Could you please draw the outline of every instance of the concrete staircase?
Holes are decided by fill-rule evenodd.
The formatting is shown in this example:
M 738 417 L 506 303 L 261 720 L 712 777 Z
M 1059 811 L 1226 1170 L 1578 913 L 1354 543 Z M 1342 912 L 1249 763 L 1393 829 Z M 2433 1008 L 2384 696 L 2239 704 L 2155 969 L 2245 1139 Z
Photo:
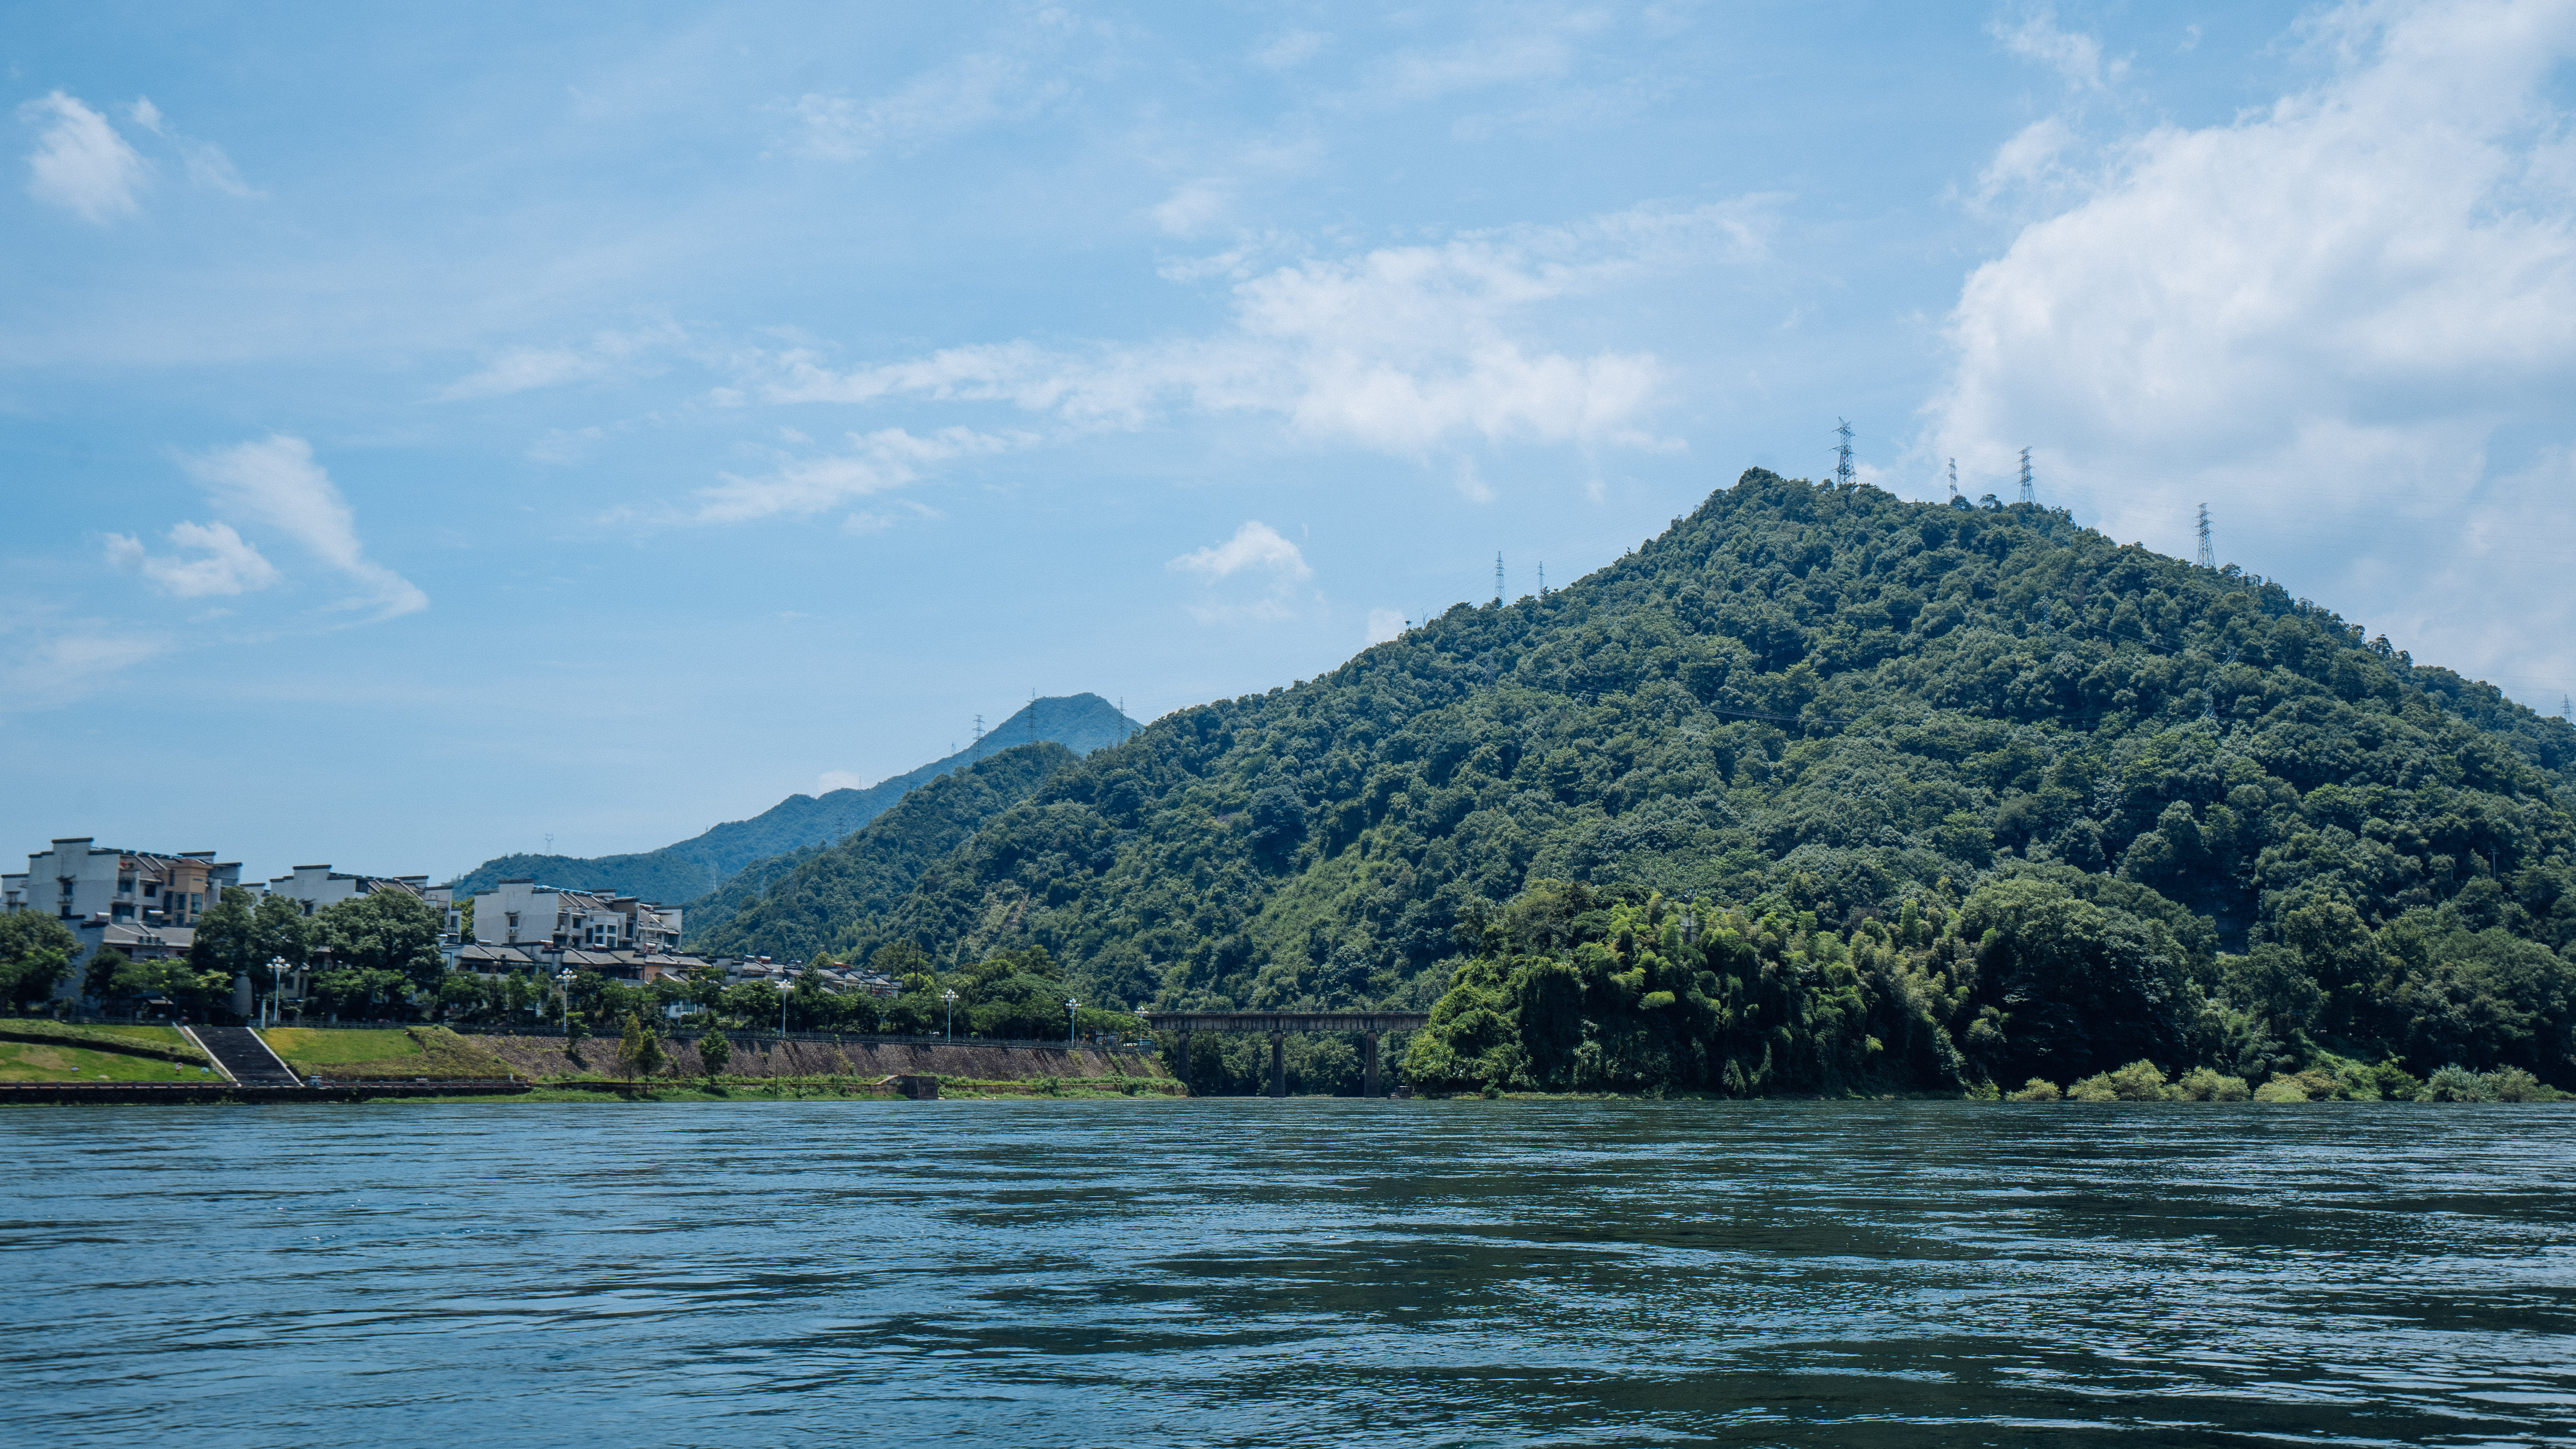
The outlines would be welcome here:
M 234 1081 L 245 1085 L 292 1086 L 299 1080 L 254 1031 L 244 1027 L 197 1026 L 188 1031 L 215 1061 L 219 1069 Z

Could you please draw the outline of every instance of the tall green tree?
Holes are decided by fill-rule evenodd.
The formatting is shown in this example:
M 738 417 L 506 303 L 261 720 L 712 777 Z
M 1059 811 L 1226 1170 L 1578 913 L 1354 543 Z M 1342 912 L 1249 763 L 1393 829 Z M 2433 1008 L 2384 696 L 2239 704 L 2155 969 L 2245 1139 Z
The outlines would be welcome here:
M 56 918 L 27 909 L 0 914 L 0 993 L 13 1011 L 23 1011 L 47 1001 L 69 972 L 79 944 L 76 935 Z
M 697 1039 L 696 1044 L 702 1069 L 710 1085 L 722 1073 L 731 1056 L 731 1045 L 711 1011 L 704 1029 Z
M 341 970 L 388 973 L 410 990 L 435 991 L 444 972 L 444 961 L 438 949 L 442 923 L 437 909 L 405 890 L 382 889 L 328 906 L 311 918 L 311 944 L 329 950 L 336 966 Z
M 188 961 L 199 973 L 221 975 L 227 987 L 236 976 L 251 975 L 255 966 L 266 959 L 258 954 L 262 939 L 256 918 L 257 900 L 249 890 L 231 885 L 220 890 L 218 902 L 196 921 Z

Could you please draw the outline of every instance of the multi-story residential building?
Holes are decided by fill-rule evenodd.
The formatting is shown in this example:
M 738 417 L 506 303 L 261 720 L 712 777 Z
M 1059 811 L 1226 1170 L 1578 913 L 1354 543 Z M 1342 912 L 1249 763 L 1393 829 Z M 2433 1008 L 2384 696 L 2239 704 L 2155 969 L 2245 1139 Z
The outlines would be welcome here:
M 95 846 L 93 837 L 57 838 L 46 852 L 30 853 L 27 873 L 0 875 L 0 911 L 38 911 L 54 916 L 73 931 L 83 957 L 106 944 L 137 958 L 186 954 L 200 917 L 217 903 L 223 888 L 239 884 L 240 864 L 215 862 L 213 851 L 163 854 Z M 80 976 L 71 972 L 57 988 L 58 996 L 77 996 Z
M 651 955 L 677 952 L 681 933 L 681 910 L 622 895 L 539 886 L 530 878 L 498 881 L 494 890 L 474 896 L 474 938 L 482 945 L 533 945 L 557 951 L 630 951 Z
M 54 839 L 46 852 L 30 853 L 25 874 L 0 875 L 0 909 L 40 911 L 57 917 L 81 935 L 84 949 L 95 948 L 105 927 L 113 924 L 152 928 L 189 928 L 218 901 L 222 888 L 239 884 L 240 864 L 215 862 L 213 851 L 166 854 L 96 847 L 91 837 Z
M 264 893 L 297 901 L 308 916 L 337 903 L 387 889 L 402 890 L 431 904 L 447 922 L 443 929 L 455 930 L 449 888 L 429 886 L 427 876 L 379 877 L 334 871 L 329 864 L 295 866 L 290 874 L 270 879 Z

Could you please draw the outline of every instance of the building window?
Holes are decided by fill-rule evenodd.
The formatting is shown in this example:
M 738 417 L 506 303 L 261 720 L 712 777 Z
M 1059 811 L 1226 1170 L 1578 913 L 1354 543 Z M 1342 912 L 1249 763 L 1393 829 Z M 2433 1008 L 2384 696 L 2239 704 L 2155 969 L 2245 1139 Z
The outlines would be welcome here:
M 131 894 L 135 886 L 135 879 L 130 876 L 122 876 L 117 879 L 116 889 L 118 894 Z
M 192 893 L 188 897 L 188 909 L 190 914 L 196 914 L 202 911 L 202 893 Z
M 159 891 L 159 883 L 154 881 L 146 881 L 143 885 L 143 896 L 147 899 L 154 899 L 158 897 Z

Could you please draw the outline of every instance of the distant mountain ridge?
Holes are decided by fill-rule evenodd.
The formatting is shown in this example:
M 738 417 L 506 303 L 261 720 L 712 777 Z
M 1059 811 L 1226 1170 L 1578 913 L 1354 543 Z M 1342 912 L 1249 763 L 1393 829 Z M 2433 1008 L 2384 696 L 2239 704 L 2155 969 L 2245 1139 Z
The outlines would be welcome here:
M 751 819 L 721 823 L 693 838 L 652 851 L 590 858 L 543 854 L 511 854 L 489 860 L 449 883 L 461 895 L 490 890 L 501 879 L 528 877 L 557 887 L 603 890 L 676 905 L 710 895 L 755 862 L 836 843 L 869 823 L 920 785 L 1009 748 L 1038 741 L 1054 742 L 1081 756 L 1134 735 L 1141 726 L 1097 694 L 1036 699 L 957 753 L 861 789 L 841 789 L 814 796 L 795 794 Z

